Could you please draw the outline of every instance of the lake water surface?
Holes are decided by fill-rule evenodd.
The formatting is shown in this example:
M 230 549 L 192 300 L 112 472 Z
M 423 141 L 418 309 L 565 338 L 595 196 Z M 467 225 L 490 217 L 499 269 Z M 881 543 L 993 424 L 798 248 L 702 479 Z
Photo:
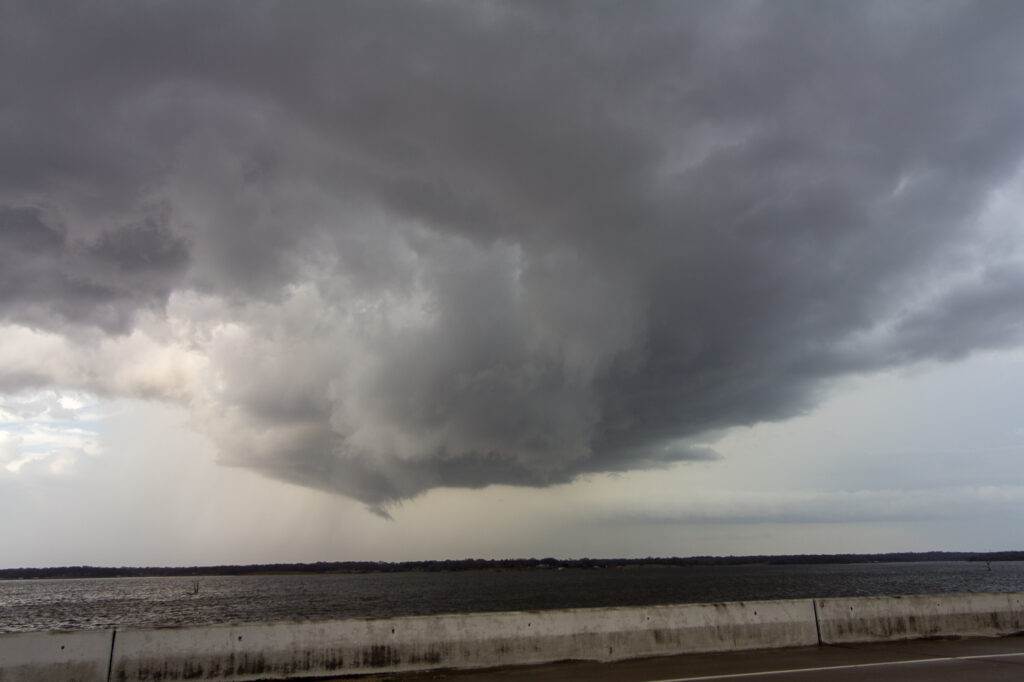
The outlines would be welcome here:
M 66 630 L 417 615 L 447 613 L 826 597 L 1024 590 L 1024 562 L 993 562 L 990 570 L 976 561 L 821 565 L 762 565 L 457 572 L 315 575 L 230 576 L 0 581 L 0 631 Z

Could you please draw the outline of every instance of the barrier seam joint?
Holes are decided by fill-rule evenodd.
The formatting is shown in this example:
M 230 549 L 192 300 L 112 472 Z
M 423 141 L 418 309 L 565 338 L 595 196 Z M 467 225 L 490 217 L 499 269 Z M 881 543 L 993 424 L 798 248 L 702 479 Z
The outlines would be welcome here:
M 817 639 L 818 646 L 822 646 L 822 639 L 821 626 L 819 618 L 817 599 L 812 599 L 812 607 L 814 615 L 815 624 Z
M 110 652 L 108 660 L 108 666 L 106 678 L 106 682 L 111 682 L 113 658 L 114 658 L 114 651 L 117 632 L 116 628 L 112 630 L 110 644 Z

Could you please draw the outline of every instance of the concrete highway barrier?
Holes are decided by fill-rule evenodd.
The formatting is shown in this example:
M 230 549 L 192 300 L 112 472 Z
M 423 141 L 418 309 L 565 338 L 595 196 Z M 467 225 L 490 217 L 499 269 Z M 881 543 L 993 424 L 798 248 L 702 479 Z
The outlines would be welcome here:
M 1024 631 L 1024 592 L 1006 593 L 947 594 L 829 599 L 819 599 L 815 602 L 822 644 L 888 641 L 934 637 L 1001 636 Z
M 180 680 L 252 680 L 530 664 L 569 660 L 609 661 L 650 656 L 951 636 L 998 636 L 1024 631 L 1024 592 L 748 602 L 490 613 L 323 621 L 0 635 L 0 682 Z
M 107 682 L 112 646 L 113 630 L 94 631 L 18 633 L 0 635 L 0 682 L 49 682 L 73 680 L 77 682 Z
M 551 662 L 562 660 L 611 660 L 663 654 L 811 645 L 818 643 L 812 604 L 806 600 L 760 602 L 447 615 L 385 619 L 355 619 L 321 622 L 119 631 L 114 648 L 111 680 L 221 678 L 243 680 L 367 672 L 385 672 Z

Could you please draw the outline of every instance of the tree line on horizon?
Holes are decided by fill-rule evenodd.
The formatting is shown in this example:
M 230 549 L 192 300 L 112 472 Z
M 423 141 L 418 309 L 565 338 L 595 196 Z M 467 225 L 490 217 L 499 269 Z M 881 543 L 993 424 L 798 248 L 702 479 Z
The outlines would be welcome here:
M 350 561 L 178 567 L 112 567 L 78 566 L 0 569 L 0 579 L 147 577 L 196 576 L 201 575 L 221 576 L 285 574 L 424 572 L 499 570 L 539 570 L 687 566 L 720 566 L 753 564 L 776 565 L 943 561 L 1024 561 L 1024 551 L 966 552 L 930 551 L 871 554 L 762 555 L 624 558 L 603 559 L 581 558 L 577 559 L 535 558 L 433 560 L 396 562 Z

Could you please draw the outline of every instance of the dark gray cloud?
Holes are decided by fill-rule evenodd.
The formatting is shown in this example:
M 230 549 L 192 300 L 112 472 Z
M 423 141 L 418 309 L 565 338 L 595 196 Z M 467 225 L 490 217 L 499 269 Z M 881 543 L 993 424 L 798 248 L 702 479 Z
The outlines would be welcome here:
M 0 111 L 1 313 L 7 322 L 67 333 L 75 325 L 124 334 L 144 311 L 167 312 L 187 329 L 187 345 L 209 359 L 209 382 L 195 384 L 191 403 L 225 461 L 381 505 L 436 486 L 547 485 L 590 471 L 618 471 L 710 456 L 692 443 L 709 430 L 791 416 L 812 406 L 829 378 L 1021 343 L 1023 299 L 1020 232 L 1013 211 L 992 214 L 993 197 L 1019 196 L 1024 140 L 1020 3 L 268 3 L 93 3 L 63 6 L 8 2 L 0 6 L 0 80 L 10 90 Z
M 40 210 L 35 208 L 0 206 L 0 315 L 10 320 L 32 326 L 47 326 L 77 323 L 93 324 L 108 332 L 123 333 L 130 328 L 134 310 L 141 307 L 161 308 L 188 261 L 187 250 L 181 238 L 173 235 L 162 225 L 148 220 L 140 225 L 128 225 L 105 230 L 92 240 L 70 239 L 64 226 L 48 224 Z

